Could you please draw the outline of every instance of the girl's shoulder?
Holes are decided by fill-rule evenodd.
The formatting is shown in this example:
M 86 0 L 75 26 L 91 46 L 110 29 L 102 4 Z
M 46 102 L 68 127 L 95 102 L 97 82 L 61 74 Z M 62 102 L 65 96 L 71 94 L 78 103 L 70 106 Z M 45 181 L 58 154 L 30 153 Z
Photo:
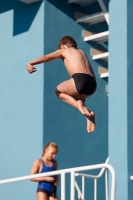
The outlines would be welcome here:
M 35 160 L 34 163 L 34 164 L 39 165 L 42 163 L 42 158 L 39 158 Z
M 39 158 L 35 160 L 32 166 L 31 170 L 31 174 L 35 174 L 40 172 L 41 171 L 42 163 L 41 165 L 42 161 L 42 160 L 43 159 Z

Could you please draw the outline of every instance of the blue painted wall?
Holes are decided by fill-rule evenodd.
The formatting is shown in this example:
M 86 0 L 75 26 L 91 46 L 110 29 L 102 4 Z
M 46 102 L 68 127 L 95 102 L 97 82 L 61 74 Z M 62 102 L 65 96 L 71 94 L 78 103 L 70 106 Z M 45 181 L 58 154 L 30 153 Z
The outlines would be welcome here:
M 0 50 L 1 54 L 0 59 L 0 161 L 0 179 L 10 178 L 19 176 L 28 175 L 32 164 L 35 159 L 41 156 L 42 147 L 43 129 L 43 68 L 38 69 L 38 73 L 34 75 L 30 75 L 26 70 L 26 63 L 32 59 L 44 53 L 44 3 L 36 3 L 32 5 L 27 5 L 15 0 L 11 1 L 0 1 L 0 25 L 1 29 L 0 34 Z M 0 200 L 17 199 L 23 200 L 35 199 L 36 184 L 25 181 L 27 182 L 16 183 L 0 186 Z M 31 13 L 32 18 L 28 19 Z
M 97 32 L 108 29 L 106 23 L 91 26 L 75 23 L 74 12 L 79 11 L 91 14 L 100 11 L 98 4 L 82 8 L 74 4 L 68 4 L 66 0 L 60 1 L 51 0 L 28 5 L 16 0 L 10 1 L 8 0 L 4 1 L 0 0 L 0 24 L 2 28 L 0 32 L 1 41 L 0 44 L 1 53 L 0 84 L 1 91 L 0 100 L 0 134 L 1 138 L 0 143 L 1 154 L 0 171 L 0 179 L 15 177 L 29 174 L 30 169 L 33 162 L 36 158 L 40 157 L 43 146 L 50 141 L 55 141 L 59 146 L 59 152 L 57 158 L 59 165 L 59 169 L 106 162 L 105 161 L 108 156 L 108 97 L 105 91 L 107 80 L 101 79 L 98 74 L 98 65 L 106 65 L 106 63 L 99 61 L 92 61 L 90 55 L 90 48 L 97 48 L 103 50 L 107 48 L 107 44 L 97 44 L 93 42 L 90 43 L 84 42 L 81 36 L 81 31 L 84 29 Z M 78 48 L 83 50 L 88 56 L 95 72 L 97 79 L 98 87 L 96 92 L 92 97 L 88 99 L 86 103 L 89 108 L 96 112 L 96 116 L 97 130 L 89 136 L 86 130 L 86 123 L 85 119 L 78 111 L 56 98 L 54 94 L 54 90 L 59 83 L 69 78 L 61 60 L 57 60 L 50 63 L 46 63 L 43 70 L 43 65 L 37 66 L 37 72 L 31 75 L 27 73 L 25 66 L 27 62 L 41 55 L 46 54 L 57 49 L 59 41 L 65 35 L 70 35 L 75 38 L 78 44 Z M 28 181 L 24 182 L 0 186 L 0 199 L 4 200 L 25 199 L 35 199 L 36 183 L 31 183 Z M 93 199 L 93 182 L 90 180 L 86 182 L 87 188 L 86 192 L 86 198 Z M 104 183 L 102 178 L 98 185 L 98 200 L 104 199 Z M 67 187 L 67 199 L 69 199 L 69 187 Z M 67 184 L 70 178 L 67 177 Z M 58 194 L 61 192 L 59 188 Z
M 132 158 L 133 152 L 132 148 L 133 144 L 133 138 L 132 134 L 133 130 L 132 123 L 132 114 L 133 108 L 132 109 L 133 96 L 133 89 L 132 91 L 133 83 L 133 68 L 132 70 L 133 59 L 132 55 L 133 49 L 133 44 L 132 40 L 133 30 L 132 19 L 133 15 L 131 11 L 133 7 L 133 1 L 121 0 L 116 1 L 110 0 L 110 31 L 109 50 L 110 54 L 109 63 L 109 72 L 110 76 L 109 81 L 109 152 L 110 162 L 116 170 L 117 179 L 116 190 L 116 200 L 123 200 L 127 199 L 129 200 L 133 198 L 133 183 L 130 179 L 130 177 L 133 173 L 133 165 Z M 121 4 L 121 10 L 119 8 Z
M 92 42 L 88 43 L 84 42 L 80 32 L 84 29 L 98 32 L 103 30 L 107 30 L 107 26 L 105 22 L 98 25 L 91 26 L 80 24 L 75 23 L 74 14 L 75 11 L 79 11 L 87 13 L 94 13 L 100 11 L 98 4 L 96 4 L 82 8 L 74 4 L 68 4 L 67 0 L 63 0 L 62 3 L 59 1 L 49 0 L 45 2 L 45 23 L 44 44 L 44 53 L 46 54 L 57 49 L 59 41 L 63 36 L 68 35 L 74 37 L 78 44 L 78 48 L 84 50 L 88 56 L 92 65 L 94 70 L 97 77 L 98 87 L 96 93 L 90 98 L 86 102 L 88 107 L 96 112 L 97 130 L 93 133 L 89 135 L 86 130 L 86 120 L 79 112 L 69 105 L 66 104 L 60 100 L 54 95 L 54 91 L 57 85 L 63 81 L 69 79 L 68 75 L 61 60 L 56 60 L 51 62 L 44 65 L 44 140 L 44 144 L 52 140 L 56 142 L 59 146 L 59 152 L 57 158 L 59 165 L 59 169 L 100 163 L 104 163 L 108 155 L 108 99 L 107 95 L 105 91 L 105 86 L 108 82 L 99 78 L 98 71 L 98 65 L 105 65 L 105 63 L 100 61 L 96 62 L 91 60 L 90 53 L 90 48 L 95 48 L 102 49 L 106 48 L 107 43 L 105 46 Z M 86 191 L 86 198 L 93 198 L 93 181 L 87 181 L 88 188 Z M 101 180 L 101 185 L 99 185 L 99 190 L 102 192 L 99 192 L 98 199 L 104 199 L 104 190 L 103 183 Z M 69 185 L 67 188 L 67 199 L 69 199 Z M 69 184 L 67 181 L 67 185 Z

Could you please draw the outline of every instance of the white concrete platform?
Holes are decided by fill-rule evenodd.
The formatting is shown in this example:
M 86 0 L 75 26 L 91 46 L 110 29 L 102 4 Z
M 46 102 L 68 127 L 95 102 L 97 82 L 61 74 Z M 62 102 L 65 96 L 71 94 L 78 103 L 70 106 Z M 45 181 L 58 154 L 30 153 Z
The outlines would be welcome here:
M 84 41 L 93 41 L 100 42 L 104 42 L 108 41 L 109 31 L 101 32 L 102 33 L 97 33 L 97 34 L 85 31 L 82 31 L 82 37 L 84 37 Z
M 89 25 L 99 23 L 105 21 L 105 18 L 103 12 L 100 12 L 95 14 L 89 15 L 88 15 L 81 17 L 77 18 L 76 21 L 78 24 L 79 22 L 82 23 L 80 22 L 84 23 L 88 23 Z

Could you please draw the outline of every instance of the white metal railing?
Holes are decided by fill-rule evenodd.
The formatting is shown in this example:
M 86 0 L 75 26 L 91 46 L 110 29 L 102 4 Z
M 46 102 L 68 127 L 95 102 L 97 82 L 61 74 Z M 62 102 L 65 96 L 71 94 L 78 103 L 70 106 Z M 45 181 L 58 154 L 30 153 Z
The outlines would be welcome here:
M 110 200 L 115 200 L 115 173 L 114 169 L 111 165 L 107 164 L 103 163 L 105 164 L 101 164 L 86 166 L 74 168 L 71 168 L 67 169 L 59 170 L 51 172 L 37 174 L 14 178 L 3 180 L 0 181 L 0 184 L 5 184 L 20 181 L 28 180 L 30 179 L 42 177 L 54 175 L 61 175 L 61 200 L 65 200 L 65 175 L 66 173 L 70 173 L 71 175 L 71 185 L 70 200 L 74 200 L 75 198 L 75 172 L 90 170 L 93 170 L 103 168 L 108 169 L 111 173 L 112 177 L 111 186 L 111 195 Z
M 78 194 L 78 199 L 84 200 L 85 198 L 84 194 L 85 188 L 85 178 L 89 178 L 94 179 L 94 200 L 97 200 L 97 179 L 99 179 L 103 174 L 105 171 L 105 198 L 106 200 L 110 199 L 108 197 L 108 172 L 106 168 L 102 168 L 98 175 L 97 176 L 95 175 L 83 174 L 79 173 L 75 173 L 75 176 L 81 176 L 82 178 L 82 189 L 81 191 L 76 181 L 75 179 L 75 186 L 77 190 Z M 108 157 L 105 162 L 105 164 L 108 164 L 109 162 L 109 157 Z

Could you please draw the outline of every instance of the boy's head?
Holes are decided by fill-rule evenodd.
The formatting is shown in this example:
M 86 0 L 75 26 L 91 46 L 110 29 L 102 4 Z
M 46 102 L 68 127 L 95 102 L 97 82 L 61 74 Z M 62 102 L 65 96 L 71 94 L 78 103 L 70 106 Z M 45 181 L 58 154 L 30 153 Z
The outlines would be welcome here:
M 62 38 L 59 43 L 58 48 L 58 49 L 62 49 L 63 44 L 64 45 L 68 47 L 68 48 L 73 47 L 77 49 L 77 44 L 75 40 L 70 36 L 66 36 Z

